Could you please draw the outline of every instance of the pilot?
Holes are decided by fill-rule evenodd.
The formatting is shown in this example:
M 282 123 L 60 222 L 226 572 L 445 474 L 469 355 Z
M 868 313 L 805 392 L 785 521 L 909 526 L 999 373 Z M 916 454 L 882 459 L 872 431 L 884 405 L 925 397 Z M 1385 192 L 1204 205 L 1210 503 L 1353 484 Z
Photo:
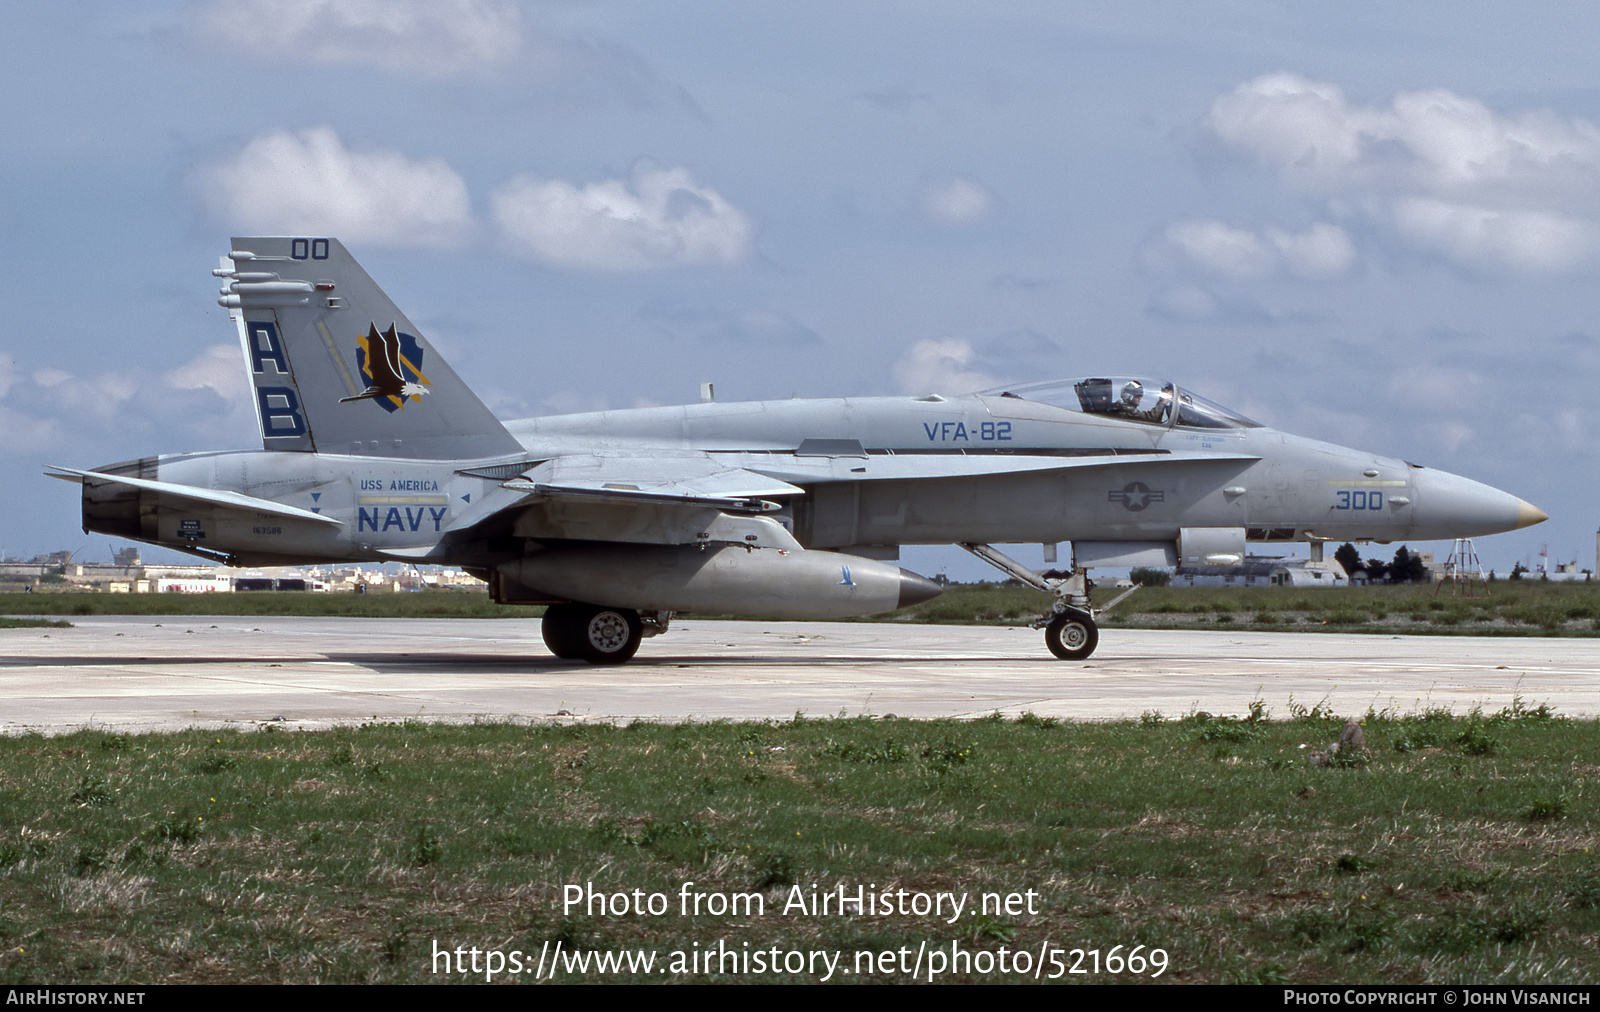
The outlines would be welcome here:
M 1137 416 L 1139 412 L 1139 407 L 1143 397 L 1143 387 L 1138 381 L 1128 381 L 1121 390 L 1120 399 L 1120 410 L 1126 414 Z
M 1149 407 L 1141 410 L 1145 395 L 1142 384 L 1136 380 L 1130 380 L 1123 387 L 1120 393 L 1119 411 L 1133 419 L 1161 424 L 1165 422 L 1170 407 L 1171 393 L 1171 386 L 1162 389 Z

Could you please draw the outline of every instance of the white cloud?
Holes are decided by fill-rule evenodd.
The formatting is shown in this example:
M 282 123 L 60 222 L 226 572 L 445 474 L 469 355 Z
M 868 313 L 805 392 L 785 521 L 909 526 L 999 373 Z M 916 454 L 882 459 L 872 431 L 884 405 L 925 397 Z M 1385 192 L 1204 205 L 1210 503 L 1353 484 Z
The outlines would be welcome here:
M 754 230 L 749 218 L 715 191 L 696 184 L 687 169 L 640 165 L 629 180 L 606 180 L 579 187 L 565 181 L 523 175 L 506 182 L 491 195 L 492 216 L 509 246 L 518 253 L 555 266 L 605 271 L 628 271 L 701 264 L 736 263 L 750 252 Z
M 893 379 L 904 393 L 924 393 L 961 394 L 997 386 L 1000 380 L 972 366 L 977 353 L 968 342 L 957 339 L 935 339 L 916 342 L 892 367 Z
M 1260 162 L 1306 186 L 1336 187 L 1347 184 L 1354 168 L 1361 163 L 1363 128 L 1372 117 L 1370 113 L 1350 108 L 1338 87 L 1288 74 L 1273 74 L 1254 79 L 1215 101 L 1205 121 L 1210 130 L 1231 146 L 1254 155 Z
M 1146 257 L 1154 265 L 1173 264 L 1191 267 L 1208 274 L 1234 281 L 1263 279 L 1284 273 L 1305 280 L 1326 280 L 1346 274 L 1355 263 L 1356 251 L 1346 231 L 1335 225 L 1318 222 L 1301 234 L 1270 227 L 1262 234 L 1235 228 L 1214 220 L 1192 220 L 1171 225 L 1162 235 L 1162 239 Z
M 1460 196 L 1506 187 L 1508 194 L 1532 191 L 1548 198 L 1595 200 L 1590 187 L 1600 164 L 1600 128 L 1582 119 L 1564 120 L 1544 110 L 1503 117 L 1479 102 L 1442 89 L 1398 93 L 1387 108 L 1351 104 L 1337 87 L 1290 74 L 1273 74 L 1247 82 L 1214 102 L 1205 123 L 1221 139 L 1302 186 L 1333 192 L 1356 187 L 1413 188 Z
M 316 128 L 297 133 L 279 129 L 254 138 L 233 158 L 199 171 L 194 180 L 201 199 L 220 223 L 249 232 L 332 235 L 368 244 L 407 247 L 451 245 L 463 239 L 472 224 L 470 200 L 464 180 L 442 160 L 414 161 L 394 150 L 349 150 L 331 128 Z
M 1166 230 L 1164 238 L 1173 251 L 1189 263 L 1205 272 L 1236 280 L 1266 277 L 1274 272 L 1277 265 L 1275 256 L 1269 245 L 1251 232 L 1232 228 L 1220 222 L 1211 220 L 1197 220 L 1177 223 Z
M 504 0 L 213 0 L 200 11 L 197 26 L 203 36 L 243 48 L 261 57 L 323 64 L 373 66 L 401 74 L 422 74 L 436 77 L 495 68 L 512 62 L 523 49 L 523 26 L 518 8 Z
M 1215 101 L 1204 124 L 1229 147 L 1256 161 L 1299 190 L 1369 209 L 1380 226 L 1391 228 L 1404 243 L 1475 269 L 1537 274 L 1574 269 L 1600 247 L 1600 128 L 1584 119 L 1566 119 L 1541 109 L 1505 116 L 1474 100 L 1443 89 L 1398 93 L 1387 106 L 1352 104 L 1337 87 L 1290 74 L 1273 74 L 1249 81 Z M 1328 246 L 1317 259 L 1324 263 L 1336 251 Z
M 1470 266 L 1486 269 L 1507 267 L 1524 274 L 1546 274 L 1559 272 L 1579 262 L 1595 248 L 1599 235 L 1593 222 L 1548 212 L 1505 210 L 1455 204 L 1430 198 L 1407 198 L 1394 201 L 1391 211 L 1396 231 L 1414 244 Z
M 0 354 L 0 430 L 8 437 L 0 443 L 0 458 L 15 456 L 35 458 L 42 453 L 59 455 L 61 463 L 75 460 L 104 461 L 108 444 L 122 448 L 113 452 L 190 449 L 218 446 L 249 446 L 255 438 L 255 418 L 240 352 L 236 344 L 214 345 L 162 375 L 139 368 L 84 374 L 46 365 L 24 376 L 9 356 Z
M 1320 280 L 1338 277 L 1348 272 L 1355 264 L 1356 254 L 1354 246 L 1345 230 L 1335 225 L 1319 221 L 1305 232 L 1297 234 L 1271 228 L 1267 229 L 1267 236 L 1291 276 L 1307 280 Z
M 955 178 L 945 182 L 924 187 L 921 196 L 921 202 L 924 213 L 935 220 L 945 224 L 956 225 L 972 224 L 987 218 L 991 211 L 993 202 L 992 194 L 978 183 L 964 178 Z
M 251 390 L 241 363 L 239 345 L 226 343 L 211 346 L 194 359 L 167 373 L 164 378 L 167 384 L 178 390 L 193 390 L 208 389 L 226 401 L 247 400 L 251 395 Z

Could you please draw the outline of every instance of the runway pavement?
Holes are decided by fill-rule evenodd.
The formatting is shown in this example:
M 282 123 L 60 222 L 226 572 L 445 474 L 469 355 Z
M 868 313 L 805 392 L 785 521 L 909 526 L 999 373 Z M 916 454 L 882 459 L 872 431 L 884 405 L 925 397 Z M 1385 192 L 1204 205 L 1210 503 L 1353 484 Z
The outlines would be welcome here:
M 373 720 L 709 720 L 871 715 L 927 718 L 1032 713 L 1078 719 L 1136 717 L 1147 711 L 1241 713 L 1259 696 L 1275 717 L 1321 702 L 1343 716 L 1392 707 L 1405 712 L 1431 707 L 1500 709 L 1517 697 L 1573 717 L 1600 714 L 1600 642 L 1582 639 L 1423 637 L 1272 633 L 1104 630 L 1099 652 L 1086 663 L 1054 661 L 1034 629 L 834 623 L 675 622 L 669 635 L 646 640 L 634 662 L 618 668 L 555 660 L 543 647 L 537 620 L 80 617 L 71 629 L 0 629 L 0 733 L 61 732 L 87 727 L 135 731 L 276 724 L 309 728 Z

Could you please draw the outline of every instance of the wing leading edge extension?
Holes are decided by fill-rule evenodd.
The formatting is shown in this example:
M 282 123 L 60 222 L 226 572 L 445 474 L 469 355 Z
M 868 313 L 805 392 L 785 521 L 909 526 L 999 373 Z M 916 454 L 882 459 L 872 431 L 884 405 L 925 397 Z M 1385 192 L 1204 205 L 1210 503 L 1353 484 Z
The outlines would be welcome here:
M 1171 466 L 1225 463 L 1246 464 L 1259 460 L 1259 455 L 1178 450 L 1172 451 L 1065 456 L 1041 454 L 933 454 L 884 452 L 845 457 L 819 457 L 796 455 L 746 455 L 740 464 L 751 471 L 794 484 L 982 477 L 1059 470 L 1073 470 L 1133 465 Z

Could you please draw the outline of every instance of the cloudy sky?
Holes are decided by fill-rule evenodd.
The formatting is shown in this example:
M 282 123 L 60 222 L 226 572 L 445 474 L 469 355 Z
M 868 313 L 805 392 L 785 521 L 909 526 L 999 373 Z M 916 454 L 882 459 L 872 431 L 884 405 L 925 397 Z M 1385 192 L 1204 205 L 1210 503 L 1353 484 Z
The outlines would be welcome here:
M 1552 560 L 1594 562 L 1600 251 L 1600 11 L 1585 4 L 1009 3 L 667 3 L 482 0 L 189 0 L 130 4 L 70 0 L 10 9 L 0 54 L 0 454 L 0 552 L 18 557 L 65 547 L 106 558 L 110 539 L 81 534 L 72 487 L 39 476 L 45 463 L 87 466 L 159 452 L 258 446 L 234 337 L 209 272 L 235 232 L 337 234 L 502 417 L 689 401 L 711 379 L 720 400 L 976 389 L 1001 382 L 1112 372 L 1168 377 L 1276 427 L 1456 471 L 1514 492 L 1549 511 L 1550 523 L 1478 542 L 1485 562 L 1504 572 L 1548 543 Z

